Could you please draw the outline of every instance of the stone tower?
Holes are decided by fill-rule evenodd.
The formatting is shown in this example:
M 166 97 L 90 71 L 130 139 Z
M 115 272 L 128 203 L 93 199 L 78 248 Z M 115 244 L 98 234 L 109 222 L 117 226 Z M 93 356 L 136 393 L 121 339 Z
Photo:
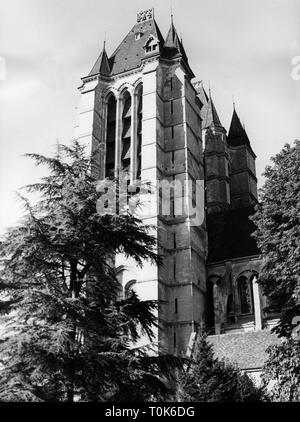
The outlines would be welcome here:
M 145 223 L 154 225 L 158 251 L 162 258 L 162 264 L 157 267 L 145 261 L 143 268 L 139 268 L 132 262 L 121 255 L 116 256 L 115 263 L 124 296 L 132 288 L 136 290 L 141 299 L 155 299 L 163 302 L 158 311 L 159 328 L 156 333 L 158 350 L 173 353 L 185 353 L 193 334 L 204 321 L 206 286 L 206 276 L 205 261 L 207 253 L 207 236 L 204 215 L 204 183 L 199 183 L 200 189 L 195 189 L 196 181 L 204 182 L 204 168 L 202 148 L 201 101 L 191 81 L 194 76 L 182 43 L 172 21 L 166 39 L 162 36 L 154 17 L 154 12 L 152 8 L 138 14 L 136 24 L 109 58 L 104 47 L 90 73 L 82 79 L 81 98 L 77 136 L 93 151 L 100 148 L 96 162 L 96 170 L 99 178 L 119 176 L 121 170 L 126 170 L 131 186 L 141 180 L 142 184 L 151 182 L 151 211 L 141 215 Z M 162 207 L 162 199 L 166 193 L 159 190 L 158 184 L 163 181 L 170 189 L 170 206 L 168 211 Z M 216 124 L 211 130 L 222 139 L 223 129 Z M 202 217 L 197 220 L 192 218 L 194 210 Z M 176 189 L 177 184 L 184 189 Z

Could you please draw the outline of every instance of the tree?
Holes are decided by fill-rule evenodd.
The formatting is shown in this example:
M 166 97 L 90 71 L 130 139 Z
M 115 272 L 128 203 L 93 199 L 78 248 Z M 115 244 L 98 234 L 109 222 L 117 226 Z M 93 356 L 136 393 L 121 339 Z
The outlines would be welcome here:
M 182 374 L 179 379 L 178 399 L 182 401 L 207 402 L 235 402 L 258 401 L 262 400 L 263 396 L 262 390 L 255 387 L 252 381 L 246 374 L 242 374 L 240 370 L 229 364 L 214 358 L 212 345 L 207 342 L 205 335 L 201 335 L 196 345 L 193 359 L 190 366 Z
M 269 395 L 271 400 L 277 402 L 300 402 L 300 343 L 299 339 L 289 338 L 280 344 L 271 346 L 267 349 L 268 357 L 263 368 L 263 384 L 267 389 L 269 386 Z
M 263 256 L 263 263 L 259 279 L 268 303 L 267 311 L 280 313 L 280 322 L 273 330 L 283 338 L 282 344 L 271 346 L 267 350 L 268 356 L 263 369 L 263 378 L 265 386 L 273 385 L 270 391 L 270 396 L 273 401 L 299 401 L 300 395 L 299 387 L 300 383 L 299 367 L 300 357 L 299 339 L 297 332 L 297 323 L 300 319 L 300 249 L 299 245 L 300 231 L 300 141 L 295 141 L 294 145 L 287 144 L 278 155 L 272 158 L 273 165 L 267 167 L 264 174 L 266 180 L 261 193 L 261 202 L 257 207 L 253 220 L 257 227 L 254 235 Z
M 37 183 L 26 187 L 27 191 L 39 194 L 39 198 L 34 207 L 22 196 L 26 214 L 21 224 L 9 230 L 1 245 L 1 256 L 3 267 L 1 271 L 2 291 L 10 308 L 10 315 L 6 333 L 0 345 L 4 369 L 0 373 L 0 401 L 65 401 L 84 400 L 88 401 L 135 400 L 140 401 L 162 397 L 169 392 L 162 380 L 178 362 L 167 356 L 156 356 L 148 352 L 150 347 L 138 347 L 137 342 L 142 334 L 153 340 L 152 328 L 157 324 L 153 312 L 158 303 L 151 301 L 141 301 L 133 291 L 128 298 L 119 297 L 120 288 L 114 266 L 114 257 L 117 252 L 134 259 L 139 266 L 145 259 L 155 264 L 159 261 L 155 248 L 155 238 L 149 234 L 150 227 L 129 213 L 98 215 L 96 205 L 100 194 L 96 188 L 97 181 L 91 170 L 92 159 L 86 156 L 84 146 L 75 140 L 71 147 L 60 146 L 58 155 L 50 158 L 35 154 L 28 154 L 37 164 L 49 166 L 50 174 Z
M 264 175 L 266 179 L 260 195 L 261 203 L 257 206 L 253 220 L 257 227 L 254 235 L 263 256 L 263 263 L 259 278 L 259 282 L 268 301 L 267 311 L 280 312 L 280 323 L 276 329 L 277 333 L 282 336 L 291 336 L 294 318 L 300 316 L 299 300 L 300 284 L 300 249 L 299 245 L 300 231 L 300 215 L 299 211 L 300 203 L 300 141 L 296 141 L 292 147 L 288 143 L 279 154 L 272 158 L 273 165 L 266 168 Z

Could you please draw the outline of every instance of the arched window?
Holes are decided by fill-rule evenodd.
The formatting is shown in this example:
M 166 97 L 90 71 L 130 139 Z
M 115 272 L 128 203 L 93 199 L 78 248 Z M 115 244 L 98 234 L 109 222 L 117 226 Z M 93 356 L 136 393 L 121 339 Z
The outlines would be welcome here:
M 105 177 L 114 177 L 115 159 L 115 148 L 116 126 L 116 101 L 114 95 L 111 94 L 108 99 L 107 104 L 107 132 L 106 137 L 105 172 Z
M 134 287 L 136 284 L 136 280 L 130 280 L 130 281 L 126 283 L 124 290 L 124 295 L 125 299 L 129 297 L 130 296 L 130 292 L 135 289 L 134 288 Z
M 142 108 L 143 92 L 143 88 L 140 84 L 137 90 L 137 123 L 136 144 L 136 178 L 140 180 L 141 174 L 141 158 L 142 136 Z
M 239 298 L 240 306 L 240 310 L 242 314 L 246 314 L 253 313 L 253 293 L 251 281 L 246 277 L 244 276 L 240 276 L 237 283 L 238 289 Z
M 128 91 L 125 91 L 123 98 L 123 102 L 122 125 L 122 131 L 121 154 L 121 166 L 123 170 L 128 171 L 130 170 L 131 150 L 130 152 L 131 138 L 131 125 L 132 123 L 131 118 L 131 114 L 132 104 L 131 97 Z

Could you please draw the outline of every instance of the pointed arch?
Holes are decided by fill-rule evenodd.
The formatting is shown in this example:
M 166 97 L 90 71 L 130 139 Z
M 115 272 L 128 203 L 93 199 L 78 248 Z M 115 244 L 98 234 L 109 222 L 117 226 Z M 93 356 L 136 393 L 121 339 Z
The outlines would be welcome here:
M 250 278 L 245 276 L 246 275 L 240 275 L 237 280 L 237 284 L 239 299 L 240 310 L 241 314 L 249 314 L 253 313 L 254 309 L 254 304 L 253 293 L 252 284 Z
M 142 130 L 143 108 L 143 85 L 141 82 L 136 86 L 135 90 L 136 112 L 135 121 L 136 119 L 135 150 L 135 176 L 138 181 L 141 177 L 142 154 Z
M 105 156 L 105 177 L 113 178 L 115 169 L 115 161 L 116 139 L 116 113 L 117 101 L 115 95 L 112 91 L 109 91 L 105 97 L 106 109 L 106 133 Z

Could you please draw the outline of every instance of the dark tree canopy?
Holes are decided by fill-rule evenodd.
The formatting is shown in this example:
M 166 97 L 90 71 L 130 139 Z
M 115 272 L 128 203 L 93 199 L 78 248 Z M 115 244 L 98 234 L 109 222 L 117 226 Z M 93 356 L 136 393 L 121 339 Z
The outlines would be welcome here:
M 262 390 L 255 387 L 251 379 L 246 375 L 241 373 L 241 371 L 233 366 L 215 358 L 213 352 L 212 345 L 208 343 L 206 336 L 201 336 L 196 344 L 193 359 L 190 365 L 180 377 L 178 393 L 178 398 L 180 401 L 207 402 L 235 402 L 258 401 L 262 400 L 263 396 Z
M 268 357 L 263 368 L 263 383 L 265 387 L 269 387 L 269 395 L 271 400 L 275 402 L 300 402 L 300 343 L 299 339 L 290 338 L 280 344 L 271 346 L 267 349 Z
M 300 316 L 300 310 L 299 306 L 300 296 L 300 191 L 300 141 L 295 141 L 294 145 L 287 144 L 279 154 L 272 158 L 272 165 L 267 167 L 264 174 L 266 180 L 261 192 L 260 201 L 253 219 L 257 229 L 254 235 L 263 256 L 263 264 L 259 279 L 264 293 L 268 300 L 268 310 L 274 312 L 281 312 L 280 324 L 276 329 L 280 335 L 287 336 L 291 334 L 295 317 Z
M 299 335 L 297 325 L 300 319 L 300 183 L 300 141 L 295 141 L 292 146 L 287 144 L 278 155 L 272 158 L 272 165 L 266 168 L 264 175 L 266 180 L 261 193 L 261 203 L 257 207 L 253 220 L 258 228 L 254 234 L 263 255 L 263 264 L 259 279 L 268 302 L 267 311 L 275 312 L 280 314 L 280 322 L 274 329 L 282 338 L 282 344 L 270 346 L 267 351 L 268 356 L 263 369 L 263 383 L 269 390 L 271 401 L 299 401 L 300 395 L 300 358 Z
M 75 141 L 71 147 L 60 146 L 59 154 L 52 158 L 34 154 L 28 154 L 39 165 L 46 165 L 51 172 L 38 183 L 26 187 L 27 191 L 39 194 L 39 199 L 33 206 L 23 197 L 26 214 L 19 225 L 9 230 L 1 245 L 1 275 L 2 309 L 10 312 L 6 334 L 1 338 L 0 351 L 4 368 L 0 373 L 0 401 L 64 401 L 85 400 L 89 401 L 132 400 L 141 401 L 163 397 L 168 391 L 161 377 L 167 376 L 176 361 L 167 356 L 156 356 L 149 354 L 147 348 L 137 347 L 136 343 L 142 334 L 148 336 L 150 343 L 153 339 L 152 329 L 157 324 L 153 312 L 157 304 L 152 301 L 140 301 L 134 292 L 128 298 L 120 297 L 120 287 L 115 272 L 114 257 L 117 252 L 132 258 L 141 266 L 143 259 L 158 263 L 155 240 L 149 233 L 149 227 L 129 213 L 120 215 L 98 215 L 96 205 L 99 194 L 96 189 L 97 180 L 92 175 L 90 158 L 86 156 L 84 146 Z

